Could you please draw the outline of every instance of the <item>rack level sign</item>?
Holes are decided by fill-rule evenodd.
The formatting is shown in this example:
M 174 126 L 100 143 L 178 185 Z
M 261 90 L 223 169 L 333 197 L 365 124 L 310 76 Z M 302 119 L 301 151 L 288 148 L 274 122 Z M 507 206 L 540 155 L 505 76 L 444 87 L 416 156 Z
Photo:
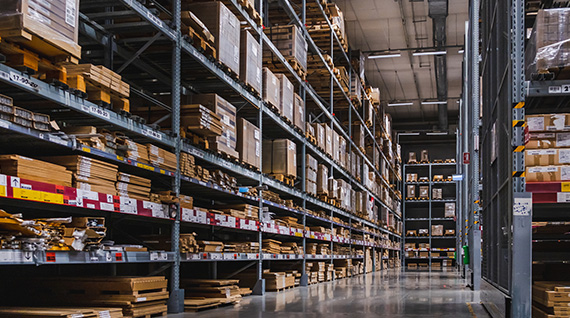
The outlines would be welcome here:
M 464 152 L 463 155 L 463 164 L 470 164 L 470 153 L 468 152 Z

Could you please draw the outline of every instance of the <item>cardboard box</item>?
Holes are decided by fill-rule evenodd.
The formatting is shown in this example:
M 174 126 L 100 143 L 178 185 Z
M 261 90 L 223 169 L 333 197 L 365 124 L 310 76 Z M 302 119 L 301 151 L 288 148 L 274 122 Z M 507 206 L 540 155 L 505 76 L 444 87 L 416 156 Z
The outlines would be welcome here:
M 224 99 L 216 94 L 211 94 L 201 94 L 193 96 L 192 99 L 194 103 L 198 103 L 208 108 L 220 117 L 222 132 L 221 136 L 209 137 L 208 139 L 213 149 L 220 151 L 239 159 L 239 155 L 236 150 L 237 142 L 236 115 L 236 108 Z
M 526 116 L 526 120 L 528 128 L 530 132 L 555 131 L 561 131 L 570 130 L 570 114 L 566 113 L 559 114 L 550 114 L 530 115 Z
M 526 149 L 541 149 L 556 148 L 556 133 L 550 132 L 542 132 L 538 133 L 530 133 L 530 140 L 526 144 Z M 563 144 L 565 140 L 562 135 L 561 140 L 561 144 Z
M 421 236 L 429 236 L 429 230 L 427 229 L 418 229 L 418 235 Z
M 422 258 L 428 258 L 429 256 L 429 252 L 427 251 L 420 251 L 419 253 L 419 257 Z
M 325 153 L 330 154 L 332 157 L 333 147 L 333 131 L 329 125 L 327 124 L 321 124 L 325 129 Z
M 339 162 L 340 158 L 340 155 L 339 150 L 340 146 L 339 141 L 340 143 L 339 134 L 334 130 L 332 130 L 332 155 L 333 159 L 335 162 Z
M 328 167 L 322 164 L 318 164 L 317 185 L 317 192 L 318 194 L 329 195 L 329 188 L 328 181 L 329 177 L 328 172 Z
M 251 33 L 247 30 L 242 30 L 240 44 L 240 80 L 252 87 L 257 92 L 261 94 L 262 83 L 263 79 L 262 70 L 262 49 L 259 43 Z
M 429 198 L 429 186 L 420 186 L 419 189 L 419 198 Z
M 267 27 L 263 29 L 267 36 L 286 59 L 295 59 L 295 60 L 303 70 L 307 70 L 307 42 L 306 42 L 302 31 L 294 25 L 284 25 L 282 26 Z M 271 57 L 271 52 L 266 52 L 266 56 Z
M 9 1 L 4 1 L 0 9 L 0 36 L 4 38 L 11 37 L 18 40 L 19 45 L 32 49 L 32 51 L 39 52 L 44 56 L 53 57 L 63 56 L 70 54 L 76 58 L 81 58 L 81 48 L 78 44 L 79 16 L 79 0 L 54 0 L 50 1 L 28 0 L 13 0 Z
M 560 133 L 556 133 L 556 135 L 555 146 L 558 148 L 566 147 L 570 147 L 570 132 L 558 132 Z
M 418 174 L 416 173 L 409 173 L 407 174 L 406 175 L 406 182 L 417 182 L 418 180 Z
M 429 159 L 428 150 L 425 150 L 425 149 L 421 151 L 421 161 L 424 162 L 429 162 Z
M 407 230 L 406 232 L 406 236 L 417 236 L 417 231 L 415 230 Z
M 263 76 L 262 95 L 263 101 L 273 106 L 278 109 L 280 109 L 280 81 L 268 68 L 264 67 L 263 70 Z
M 359 122 L 354 122 L 352 126 L 353 128 L 353 135 L 352 137 L 354 142 L 356 146 L 361 148 L 364 149 L 365 145 L 365 130 L 363 125 Z
M 447 218 L 451 218 L 455 217 L 455 203 L 445 203 L 444 212 L 444 217 Z
M 538 182 L 561 181 L 565 181 L 570 180 L 570 166 L 565 165 L 561 165 L 557 166 L 552 165 L 550 166 L 546 166 L 526 167 L 526 182 Z
M 275 139 L 272 144 L 272 173 L 277 174 L 282 174 L 291 177 L 297 177 L 297 166 L 296 149 L 296 145 L 293 141 L 286 139 Z
M 248 121 L 242 118 L 238 119 L 238 138 L 237 149 L 240 155 L 240 160 L 255 167 L 259 169 L 261 161 L 260 162 L 261 152 L 261 137 L 259 128 L 254 125 Z
M 432 188 L 432 199 L 435 200 L 442 200 L 442 189 L 440 188 Z
M 408 163 L 417 163 L 417 157 L 415 152 L 409 152 L 409 156 Z
M 432 225 L 432 236 L 443 236 L 444 230 L 443 225 Z
M 568 58 L 570 51 L 570 47 L 568 43 L 570 36 L 570 27 L 568 22 L 570 18 L 570 8 L 553 8 L 551 9 L 542 9 L 538 11 L 533 29 L 527 44 L 525 53 L 526 75 L 529 79 L 534 74 L 543 71 L 555 69 L 555 70 L 562 69 L 570 65 Z
M 280 104 L 279 109 L 282 116 L 287 118 L 292 124 L 294 121 L 293 111 L 294 107 L 294 87 L 286 75 L 280 73 L 274 75 L 279 79 L 280 91 Z
M 416 196 L 416 186 L 414 185 L 407 185 L 407 198 L 415 198 Z
M 211 2 L 202 2 L 185 4 L 185 8 L 191 11 L 201 20 L 215 38 L 215 47 L 217 51 L 218 60 L 237 74 L 240 75 L 240 33 L 241 25 L 239 19 L 220 1 L 215 1 Z
M 446 230 L 445 231 L 445 236 L 454 236 L 455 234 L 455 230 L 453 229 L 448 229 Z
M 408 263 L 407 265 L 407 269 L 412 270 L 417 270 L 418 267 L 416 263 Z
M 313 157 L 310 154 L 306 154 L 305 165 L 312 170 L 317 171 L 318 169 L 318 161 Z
M 297 94 L 295 92 L 294 97 L 294 125 L 304 132 L 305 132 L 305 113 L 304 115 L 305 110 L 304 109 L 305 107 L 303 99 Z
M 314 123 L 312 125 L 314 129 L 315 134 L 314 137 L 315 137 L 317 141 L 317 145 L 324 150 L 325 148 L 326 150 L 326 139 L 325 128 L 322 124 Z

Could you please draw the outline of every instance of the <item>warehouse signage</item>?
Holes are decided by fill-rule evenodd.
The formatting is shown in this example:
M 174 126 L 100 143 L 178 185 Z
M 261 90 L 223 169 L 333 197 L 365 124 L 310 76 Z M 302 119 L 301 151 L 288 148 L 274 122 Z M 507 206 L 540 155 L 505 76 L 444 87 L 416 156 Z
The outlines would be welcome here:
M 464 152 L 463 157 L 463 164 L 470 164 L 470 153 L 468 152 Z

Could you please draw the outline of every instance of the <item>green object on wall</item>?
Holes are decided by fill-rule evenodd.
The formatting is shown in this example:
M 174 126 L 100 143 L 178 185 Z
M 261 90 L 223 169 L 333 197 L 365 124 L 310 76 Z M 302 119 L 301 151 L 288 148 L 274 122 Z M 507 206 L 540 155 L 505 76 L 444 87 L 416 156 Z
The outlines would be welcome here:
M 462 247 L 463 251 L 463 264 L 469 264 L 470 262 L 469 253 L 469 249 L 466 245 Z

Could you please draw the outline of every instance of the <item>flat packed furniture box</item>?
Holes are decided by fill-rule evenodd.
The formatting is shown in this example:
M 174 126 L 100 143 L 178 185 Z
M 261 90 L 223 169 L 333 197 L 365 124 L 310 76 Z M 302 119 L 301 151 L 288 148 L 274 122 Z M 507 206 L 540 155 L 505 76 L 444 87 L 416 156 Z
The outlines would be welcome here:
M 77 59 L 81 58 L 81 48 L 78 44 L 79 16 L 79 0 L 6 0 L 0 2 L 0 37 L 9 39 L 46 56 L 53 57 L 71 55 Z
M 215 47 L 217 51 L 219 61 L 239 76 L 240 70 L 240 29 L 241 27 L 239 19 L 220 1 L 215 1 L 211 2 L 188 3 L 185 8 L 191 11 L 201 20 L 215 38 Z

